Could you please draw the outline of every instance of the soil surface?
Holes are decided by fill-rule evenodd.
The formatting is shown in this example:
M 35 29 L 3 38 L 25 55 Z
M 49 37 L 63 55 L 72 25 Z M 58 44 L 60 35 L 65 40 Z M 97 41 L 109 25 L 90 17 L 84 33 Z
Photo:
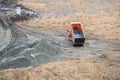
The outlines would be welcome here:
M 119 80 L 120 78 L 120 23 L 119 19 L 120 19 L 120 0 L 100 0 L 102 1 L 96 0 L 39 0 L 41 1 L 35 0 L 24 0 L 22 1 L 18 1 L 17 3 L 25 7 L 26 7 L 26 11 L 33 10 L 37 15 L 37 17 L 31 17 L 29 21 L 22 20 L 15 22 L 10 19 L 11 15 L 15 14 L 15 11 L 0 12 L 0 80 Z M 70 22 L 75 22 L 73 21 L 81 22 L 83 31 L 86 39 L 84 46 L 80 47 L 73 47 L 71 43 L 68 41 L 67 30 L 70 26 Z M 16 5 L 16 3 L 9 3 L 13 5 Z M 6 4 L 2 5 L 1 7 L 7 6 Z

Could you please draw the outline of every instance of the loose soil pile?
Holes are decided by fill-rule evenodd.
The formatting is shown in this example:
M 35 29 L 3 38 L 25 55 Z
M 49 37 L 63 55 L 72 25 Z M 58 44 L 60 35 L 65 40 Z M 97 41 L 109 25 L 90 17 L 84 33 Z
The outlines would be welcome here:
M 36 37 L 29 34 L 24 33 L 23 30 L 19 29 L 15 23 L 10 20 L 8 16 L 2 13 L 0 14 L 3 16 L 0 16 L 1 35 L 0 36 L 1 37 L 0 40 L 0 69 L 15 68 L 21 67 L 25 67 L 33 65 L 39 65 L 37 64 L 47 63 L 52 61 L 55 60 L 55 59 L 61 51 L 59 44 L 54 41 L 51 40 L 46 37 L 42 36 L 42 33 L 37 39 Z M 34 32 L 33 34 L 35 35 Z

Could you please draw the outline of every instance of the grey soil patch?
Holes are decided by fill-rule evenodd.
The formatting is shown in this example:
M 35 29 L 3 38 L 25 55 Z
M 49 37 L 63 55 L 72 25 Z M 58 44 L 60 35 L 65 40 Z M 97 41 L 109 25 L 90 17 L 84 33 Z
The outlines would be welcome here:
M 18 25 L 16 25 L 10 21 L 7 17 L 0 17 L 2 18 L 1 21 L 2 22 L 1 31 L 2 32 L 1 35 L 2 38 L 0 38 L 0 45 L 1 49 L 0 54 L 0 69 L 12 68 L 23 67 L 34 65 L 38 65 L 40 64 L 49 62 L 55 60 L 55 59 L 60 52 L 61 54 L 60 46 L 55 44 L 57 43 L 55 42 L 50 40 L 44 37 L 40 37 L 36 38 L 35 36 L 27 34 L 28 33 L 25 33 L 16 26 Z M 5 27 L 6 29 L 3 28 Z M 42 36 L 41 33 L 40 35 Z M 30 36 L 27 36 L 28 35 Z

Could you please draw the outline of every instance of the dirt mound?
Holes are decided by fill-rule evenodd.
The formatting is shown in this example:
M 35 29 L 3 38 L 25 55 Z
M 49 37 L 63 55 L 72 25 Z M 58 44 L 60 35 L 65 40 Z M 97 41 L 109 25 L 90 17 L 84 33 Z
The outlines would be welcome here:
M 18 46 L 11 49 L 6 52 L 3 53 L 0 58 L 1 59 L 0 64 L 0 69 L 15 68 L 25 67 L 33 65 L 37 65 L 50 62 L 56 60 L 55 58 L 59 56 L 57 55 L 61 53 L 60 47 L 58 45 L 54 45 L 52 41 L 52 43 L 42 39 L 43 40 L 38 40 L 31 43 L 28 43 L 25 45 Z
M 15 22 L 22 21 L 26 21 L 30 19 L 30 17 L 26 14 L 21 14 L 21 16 L 17 15 L 12 16 L 11 19 L 11 20 Z
M 33 65 L 38 65 L 43 63 L 47 63 L 56 60 L 54 59 L 58 59 L 55 57 L 58 57 L 58 54 L 62 52 L 61 51 L 59 44 L 58 46 L 57 43 L 44 37 L 45 36 L 41 36 L 43 35 L 41 34 L 38 35 L 42 37 L 36 37 L 27 33 L 26 34 L 22 31 L 24 30 L 19 29 L 19 27 L 13 22 L 12 22 L 6 14 L 1 13 L 0 18 L 0 27 L 1 27 L 0 29 L 1 33 L 0 38 L 1 36 L 0 41 L 0 69 L 15 68 L 21 67 L 25 67 Z
M 60 46 L 56 44 L 57 43 L 46 38 L 42 37 L 36 39 L 36 37 L 31 36 L 27 34 L 24 34 L 22 30 L 22 33 L 21 30 L 13 23 L 12 22 L 7 16 L 1 13 L 0 20 L 1 33 L 0 44 L 0 69 L 15 68 L 25 67 L 33 65 L 37 65 L 50 62 L 56 60 L 54 59 L 59 59 L 57 58 L 59 53 L 61 53 Z M 32 37 L 34 38 L 31 38 Z
M 16 4 L 18 0 L 0 0 L 0 4 L 2 4 L 4 6 L 9 6 L 9 7 Z

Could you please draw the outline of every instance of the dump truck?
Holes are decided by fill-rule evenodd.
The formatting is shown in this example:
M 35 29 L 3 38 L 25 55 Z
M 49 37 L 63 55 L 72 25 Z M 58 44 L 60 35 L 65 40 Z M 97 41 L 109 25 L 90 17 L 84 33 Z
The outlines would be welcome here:
M 85 38 L 82 30 L 81 23 L 79 22 L 71 22 L 71 25 L 69 29 L 67 30 L 68 34 L 68 38 L 71 43 L 72 41 L 73 46 L 83 46 L 85 42 Z

